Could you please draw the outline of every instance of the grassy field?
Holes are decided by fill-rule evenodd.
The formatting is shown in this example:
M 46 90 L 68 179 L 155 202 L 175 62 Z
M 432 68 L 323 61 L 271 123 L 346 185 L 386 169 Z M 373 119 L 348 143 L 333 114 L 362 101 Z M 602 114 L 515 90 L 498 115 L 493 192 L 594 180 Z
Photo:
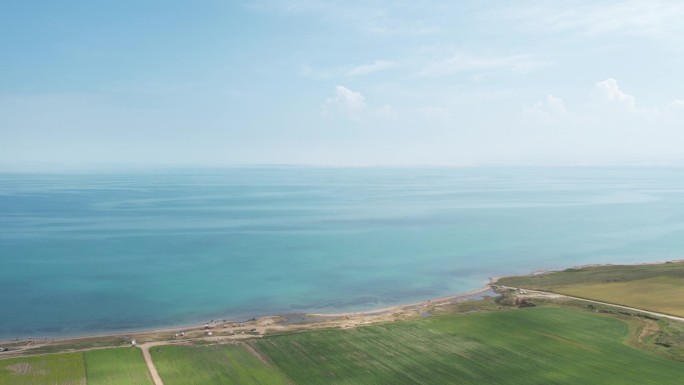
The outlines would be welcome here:
M 87 381 L 87 385 L 153 385 L 152 381 L 140 349 L 126 348 L 120 348 L 88 351 L 84 353 Z
M 299 384 L 501 384 L 681 384 L 684 373 L 684 363 L 672 361 L 649 354 L 627 345 L 625 341 L 629 328 L 625 321 L 568 308 L 543 307 L 449 317 L 439 317 L 353 329 L 291 334 L 271 337 L 250 342 Z
M 684 317 L 684 262 L 673 263 L 650 265 L 604 266 L 573 269 L 541 275 L 503 278 L 498 282 L 502 285 L 544 290 L 570 295 L 640 308 Z
M 0 361 L 0 385 L 86 385 L 86 376 L 84 362 L 82 353 L 65 353 L 31 357 L 10 359 Z
M 9 359 L 0 361 L 0 385 L 153 385 L 140 350 L 128 348 L 116 348 L 74 353 L 51 354 L 31 357 Z
M 210 345 L 206 346 L 162 346 L 151 349 L 151 354 L 158 371 L 165 385 L 224 385 L 243 384 L 248 385 L 255 384 L 271 385 L 288 384 L 287 378 L 279 370 L 268 365 L 261 361 L 244 347 L 239 345 Z

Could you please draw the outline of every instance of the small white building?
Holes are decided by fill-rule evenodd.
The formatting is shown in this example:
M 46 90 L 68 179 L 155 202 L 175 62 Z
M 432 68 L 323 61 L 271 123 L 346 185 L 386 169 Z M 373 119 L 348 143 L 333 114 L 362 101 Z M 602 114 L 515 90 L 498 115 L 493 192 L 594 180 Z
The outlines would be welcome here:
M 136 340 L 134 339 L 132 340 L 131 341 L 131 346 L 136 346 L 137 344 Z

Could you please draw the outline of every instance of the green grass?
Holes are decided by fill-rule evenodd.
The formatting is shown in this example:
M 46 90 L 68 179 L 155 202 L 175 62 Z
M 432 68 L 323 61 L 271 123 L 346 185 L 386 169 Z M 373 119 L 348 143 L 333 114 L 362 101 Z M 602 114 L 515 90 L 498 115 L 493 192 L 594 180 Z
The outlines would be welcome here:
M 0 385 L 86 385 L 86 376 L 83 357 L 82 353 L 64 353 L 30 357 L 9 359 L 0 361 Z
M 503 278 L 498 282 L 502 285 L 544 290 L 607 302 L 635 307 L 684 317 L 684 263 L 667 263 L 652 265 L 605 266 L 577 269 L 569 269 L 565 271 L 533 276 L 511 277 Z
M 108 349 L 88 351 L 84 353 L 88 385 L 152 385 L 153 383 L 148 372 L 147 366 L 140 350 L 128 347 L 124 348 Z
M 151 353 L 156 367 L 165 385 L 199 385 L 258 384 L 271 385 L 288 384 L 287 378 L 279 370 L 268 365 L 261 361 L 244 347 L 239 345 L 212 345 L 208 346 L 163 346 L 152 348 Z
M 151 348 L 151 353 L 165 385 L 289 384 L 465 384 L 683 384 L 684 362 L 664 357 L 680 358 L 675 353 L 684 348 L 679 338 L 684 331 L 680 324 L 634 318 L 622 318 L 595 313 L 568 306 L 547 305 L 531 308 L 432 317 L 343 330 L 339 329 L 283 334 L 252 340 L 248 344 L 189 346 L 168 345 Z M 0 385 L 151 385 L 150 379 L 140 351 L 131 347 L 0 360 Z M 645 321 L 651 326 L 659 325 L 658 333 L 640 337 Z M 641 277 L 640 280 L 653 280 L 655 277 Z M 492 304 L 485 301 L 484 308 Z
M 284 335 L 261 339 L 251 342 L 266 356 L 299 384 L 484 384 L 681 384 L 684 377 L 684 363 L 665 359 L 639 350 L 625 343 L 629 329 L 628 324 L 615 318 L 567 308 L 541 307 L 536 308 L 446 317 L 439 317 L 345 330 L 335 330 Z

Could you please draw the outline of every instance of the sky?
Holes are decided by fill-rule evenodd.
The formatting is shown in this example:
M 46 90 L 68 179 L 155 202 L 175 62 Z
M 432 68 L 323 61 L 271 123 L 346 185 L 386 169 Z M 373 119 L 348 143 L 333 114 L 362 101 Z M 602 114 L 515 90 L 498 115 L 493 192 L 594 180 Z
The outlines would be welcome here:
M 0 166 L 12 169 L 42 165 L 89 166 L 102 164 L 157 165 L 312 165 L 357 166 L 433 165 L 664 164 L 684 165 L 684 2 L 660 0 L 584 1 L 552 0 L 547 1 L 315 0 L 193 0 L 119 0 L 115 2 L 4 0 L 0 4 Z

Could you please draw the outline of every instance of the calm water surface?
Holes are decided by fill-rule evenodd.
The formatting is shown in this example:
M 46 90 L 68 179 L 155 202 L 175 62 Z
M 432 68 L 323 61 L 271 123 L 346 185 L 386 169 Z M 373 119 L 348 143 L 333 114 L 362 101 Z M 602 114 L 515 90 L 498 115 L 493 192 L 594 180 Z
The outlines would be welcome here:
M 167 170 L 78 174 L 0 174 L 0 338 L 79 335 L 175 325 L 215 318 L 237 319 L 261 314 L 312 311 L 360 310 L 470 290 L 482 286 L 489 276 L 592 263 L 651 261 L 684 258 L 684 168 L 489 168 L 345 169 L 311 168 L 237 168 L 233 169 Z

